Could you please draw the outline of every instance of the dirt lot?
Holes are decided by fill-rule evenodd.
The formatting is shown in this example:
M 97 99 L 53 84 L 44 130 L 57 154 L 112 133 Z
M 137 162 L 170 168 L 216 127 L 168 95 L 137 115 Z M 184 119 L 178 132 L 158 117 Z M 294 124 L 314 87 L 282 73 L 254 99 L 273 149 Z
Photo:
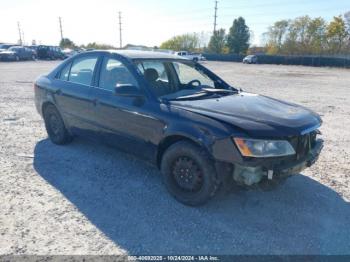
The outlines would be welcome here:
M 107 147 L 78 139 L 68 146 L 62 147 L 53 145 L 48 141 L 42 120 L 36 112 L 33 103 L 33 81 L 38 75 L 50 71 L 58 62 L 21 62 L 17 63 L 0 63 L 0 254 L 118 254 L 122 253 L 137 254 L 350 254 L 350 93 L 350 70 L 270 65 L 245 65 L 237 63 L 206 62 L 208 66 L 233 85 L 251 91 L 295 102 L 311 108 L 322 115 L 324 123 L 321 129 L 325 140 L 325 148 L 317 164 L 300 175 L 291 178 L 285 184 L 273 191 L 265 192 L 254 190 L 233 191 L 226 195 L 221 194 L 207 205 L 199 208 L 186 207 L 172 199 L 161 184 L 159 173 L 155 168 L 133 157 Z

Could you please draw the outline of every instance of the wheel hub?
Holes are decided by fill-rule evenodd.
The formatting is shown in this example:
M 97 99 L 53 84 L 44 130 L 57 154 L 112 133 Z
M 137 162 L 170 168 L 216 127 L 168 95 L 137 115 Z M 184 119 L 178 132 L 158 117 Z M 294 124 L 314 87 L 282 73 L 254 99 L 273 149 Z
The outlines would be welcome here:
M 197 164 L 193 159 L 186 157 L 181 157 L 176 160 L 172 171 L 173 175 L 174 178 L 179 187 L 187 191 L 197 191 L 201 188 L 202 184 L 202 174 L 201 170 Z
M 57 116 L 53 114 L 51 114 L 49 118 L 50 122 L 50 126 L 52 131 L 55 135 L 58 135 L 60 132 L 60 127 Z

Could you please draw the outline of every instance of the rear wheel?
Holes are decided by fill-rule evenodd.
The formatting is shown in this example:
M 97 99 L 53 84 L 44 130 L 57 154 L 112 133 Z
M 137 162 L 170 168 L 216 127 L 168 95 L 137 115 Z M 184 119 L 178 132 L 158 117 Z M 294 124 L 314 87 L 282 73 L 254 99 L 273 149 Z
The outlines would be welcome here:
M 213 162 L 207 152 L 198 146 L 186 141 L 182 141 L 176 143 L 168 148 L 164 154 L 162 159 L 161 168 L 164 183 L 171 195 L 172 195 L 180 202 L 187 205 L 194 206 L 203 204 L 215 195 L 217 188 L 216 173 Z
M 72 141 L 72 137 L 68 132 L 60 115 L 57 109 L 53 105 L 49 105 L 44 108 L 44 109 L 43 113 L 45 125 L 48 135 L 51 141 L 55 144 L 61 145 L 66 144 Z

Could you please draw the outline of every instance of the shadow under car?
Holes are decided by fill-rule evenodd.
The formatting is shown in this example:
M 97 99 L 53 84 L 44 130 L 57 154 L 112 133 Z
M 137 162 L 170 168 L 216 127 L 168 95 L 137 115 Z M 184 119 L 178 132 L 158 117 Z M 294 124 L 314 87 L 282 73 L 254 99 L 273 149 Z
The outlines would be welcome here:
M 160 174 L 156 168 L 134 157 L 114 149 L 77 138 L 70 146 L 56 146 L 47 139 L 37 142 L 34 153 L 34 167 L 38 174 L 58 190 L 73 204 L 102 232 L 131 255 L 138 254 L 176 254 L 209 254 L 213 255 L 242 254 L 350 254 L 350 205 L 332 189 L 308 177 L 301 175 L 294 176 L 273 191 L 265 192 L 253 190 L 238 190 L 226 195 L 220 194 L 201 208 L 193 208 L 180 204 L 168 194 L 161 182 Z

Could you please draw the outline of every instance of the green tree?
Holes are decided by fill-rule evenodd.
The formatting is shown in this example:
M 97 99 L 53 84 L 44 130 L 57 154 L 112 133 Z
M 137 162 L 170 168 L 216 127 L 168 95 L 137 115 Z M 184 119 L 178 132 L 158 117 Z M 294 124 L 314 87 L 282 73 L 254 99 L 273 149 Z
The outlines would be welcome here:
M 93 49 L 107 50 L 110 49 L 117 49 L 113 46 L 108 44 L 102 44 L 94 42 L 90 43 L 89 43 L 85 46 L 81 46 L 82 48 Z
M 200 41 L 198 36 L 195 32 L 191 34 L 185 34 L 177 36 L 175 36 L 172 38 L 162 43 L 160 46 L 161 49 L 168 49 L 176 51 L 184 50 L 187 51 L 195 51 L 199 46 Z
M 348 34 L 345 23 L 344 19 L 340 16 L 336 16 L 332 20 L 327 27 L 327 29 L 326 33 L 329 46 L 331 52 L 334 53 L 340 53 L 347 39 Z
M 68 38 L 64 38 L 60 41 L 59 46 L 64 49 L 65 48 L 70 48 L 72 49 L 76 47 L 76 46 L 73 41 Z
M 231 53 L 241 54 L 245 54 L 249 46 L 250 35 L 249 28 L 245 23 L 245 21 L 242 17 L 238 17 L 240 18 L 234 20 L 233 23 L 232 27 L 229 29 L 229 33 L 227 39 L 227 45 Z
M 288 31 L 286 35 L 285 42 L 283 46 L 283 49 L 281 53 L 290 54 L 302 54 L 309 53 L 309 40 L 307 32 L 312 19 L 308 16 L 302 16 L 296 18 L 289 23 Z
M 308 25 L 306 35 L 307 40 L 308 44 L 308 53 L 313 54 L 320 54 L 324 52 L 326 40 L 326 29 L 327 25 L 324 19 L 320 17 L 311 20 Z
M 289 25 L 289 21 L 287 20 L 281 20 L 276 22 L 275 22 L 273 26 L 270 26 L 267 33 L 266 32 L 267 42 L 267 51 L 269 54 L 273 54 L 281 52 L 283 42 Z
M 219 53 L 219 54 L 224 52 L 224 50 L 226 43 L 226 38 L 225 29 L 220 29 L 216 31 L 215 31 L 213 35 L 211 37 L 208 46 L 208 51 L 214 53 Z

